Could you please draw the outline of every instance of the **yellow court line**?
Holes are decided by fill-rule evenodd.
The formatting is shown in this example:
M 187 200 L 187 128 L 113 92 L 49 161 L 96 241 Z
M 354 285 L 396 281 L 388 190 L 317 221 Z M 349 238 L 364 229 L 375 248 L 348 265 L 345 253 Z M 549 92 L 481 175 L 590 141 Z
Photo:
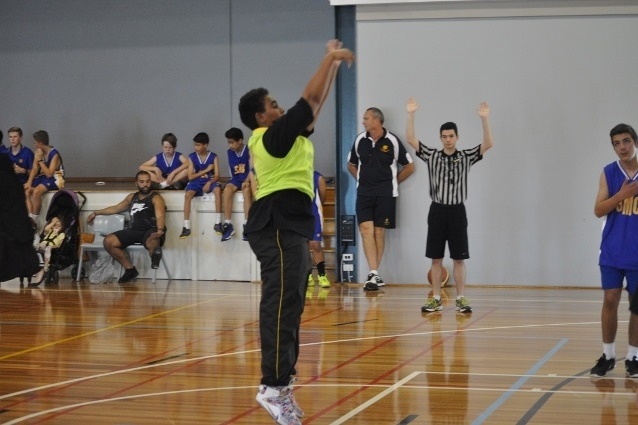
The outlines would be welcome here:
M 46 348 L 78 339 L 97 334 L 102 332 L 111 330 L 138 322 L 154 318 L 163 315 L 190 308 L 228 297 L 234 296 L 234 294 L 230 294 L 225 296 L 180 307 L 170 310 L 150 315 L 126 322 L 99 329 L 74 336 L 51 342 L 13 353 L 2 356 L 0 356 L 0 361 L 4 360 L 24 354 Z

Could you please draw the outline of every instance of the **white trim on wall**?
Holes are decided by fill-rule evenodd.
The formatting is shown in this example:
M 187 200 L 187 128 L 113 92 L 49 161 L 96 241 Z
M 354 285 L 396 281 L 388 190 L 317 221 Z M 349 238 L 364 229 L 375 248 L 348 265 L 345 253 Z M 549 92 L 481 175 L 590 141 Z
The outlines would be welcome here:
M 412 19 L 440 19 L 459 18 L 514 17 L 579 16 L 612 15 L 625 15 L 638 14 L 638 2 L 634 0 L 479 0 L 411 0 L 399 1 L 377 0 L 330 0 L 332 6 L 357 5 L 356 20 L 361 21 Z

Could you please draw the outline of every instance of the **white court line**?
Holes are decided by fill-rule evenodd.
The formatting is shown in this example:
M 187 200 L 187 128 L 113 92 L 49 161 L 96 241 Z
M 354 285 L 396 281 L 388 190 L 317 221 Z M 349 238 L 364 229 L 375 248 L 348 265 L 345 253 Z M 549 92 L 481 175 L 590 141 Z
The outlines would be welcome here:
M 414 372 L 401 380 L 359 406 L 340 418 L 333 422 L 329 425 L 338 425 L 343 423 L 348 420 L 375 403 L 377 401 L 390 394 L 400 387 L 405 383 L 422 373 L 423 372 Z
M 346 388 L 351 387 L 357 389 L 362 387 L 375 388 L 384 388 L 386 389 L 329 425 L 341 424 L 350 419 L 387 395 L 401 388 L 409 390 L 457 390 L 491 392 L 502 392 L 508 390 L 504 388 L 453 387 L 446 387 L 422 385 L 403 385 L 419 375 L 430 372 L 417 371 L 391 386 L 376 384 L 367 385 L 353 384 L 320 384 L 294 385 L 298 388 L 310 387 L 335 388 Z M 256 389 L 255 385 L 246 386 L 190 389 L 131 395 L 83 402 L 49 409 L 32 413 L 3 423 L 3 425 L 15 425 L 24 421 L 66 410 L 75 409 L 88 406 L 114 402 L 147 398 L 160 396 L 164 397 L 170 395 L 206 392 L 252 389 Z M 599 391 L 543 390 L 532 389 L 517 389 L 511 391 L 518 393 L 544 393 L 588 396 L 601 394 Z M 634 392 L 614 393 L 615 396 L 623 396 L 636 397 Z M 485 374 L 467 374 L 471 375 L 487 375 Z M 516 377 L 525 375 L 510 375 Z
M 63 386 L 99 378 L 158 367 L 168 366 L 235 355 L 240 355 L 260 352 L 260 349 L 254 349 L 227 353 L 176 360 L 168 362 L 162 362 L 131 368 L 122 369 L 54 383 L 15 392 L 3 395 L 0 395 L 0 400 L 60 386 Z M 433 331 L 414 333 L 409 333 L 346 339 L 299 344 L 301 347 L 328 344 L 347 343 L 370 340 L 420 336 L 435 334 L 497 330 L 552 326 L 577 326 L 597 324 L 601 322 L 581 322 L 579 323 L 562 323 L 546 324 L 503 326 L 442 331 Z

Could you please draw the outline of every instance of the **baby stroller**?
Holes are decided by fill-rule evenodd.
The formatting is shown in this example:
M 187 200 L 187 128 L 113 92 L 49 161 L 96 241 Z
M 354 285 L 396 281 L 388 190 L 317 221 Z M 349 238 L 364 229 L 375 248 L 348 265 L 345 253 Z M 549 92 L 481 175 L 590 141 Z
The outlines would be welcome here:
M 74 265 L 71 274 L 75 277 L 77 270 L 78 257 L 77 255 L 80 238 L 79 225 L 79 216 L 81 208 L 85 205 L 86 199 L 82 193 L 69 190 L 60 190 L 53 195 L 46 216 L 46 221 L 49 222 L 52 218 L 57 217 L 61 220 L 64 237 L 60 246 L 51 250 L 51 256 L 48 269 L 44 274 L 41 282 L 33 282 L 37 285 L 43 281 L 47 284 L 57 284 L 59 280 L 59 271 L 68 267 Z M 80 205 L 78 194 L 84 199 Z M 44 230 L 40 237 L 40 241 L 45 237 Z

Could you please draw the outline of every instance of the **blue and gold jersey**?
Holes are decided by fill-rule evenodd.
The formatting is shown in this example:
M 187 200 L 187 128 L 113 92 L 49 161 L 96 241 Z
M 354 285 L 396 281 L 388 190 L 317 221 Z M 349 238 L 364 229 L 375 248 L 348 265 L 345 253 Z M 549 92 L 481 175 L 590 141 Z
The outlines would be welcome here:
M 599 265 L 631 270 L 638 270 L 638 197 L 634 196 L 624 200 L 612 211 L 606 217 L 602 233 L 602 239 L 600 249 Z M 629 180 L 638 180 L 638 175 L 629 178 L 621 166 L 618 160 L 604 167 L 604 172 L 607 183 L 610 198 L 619 191 L 624 181 Z

